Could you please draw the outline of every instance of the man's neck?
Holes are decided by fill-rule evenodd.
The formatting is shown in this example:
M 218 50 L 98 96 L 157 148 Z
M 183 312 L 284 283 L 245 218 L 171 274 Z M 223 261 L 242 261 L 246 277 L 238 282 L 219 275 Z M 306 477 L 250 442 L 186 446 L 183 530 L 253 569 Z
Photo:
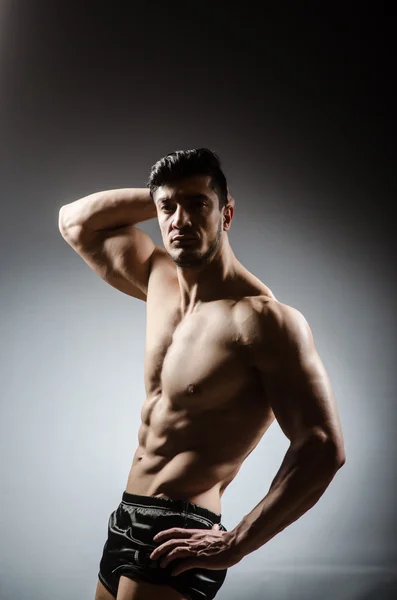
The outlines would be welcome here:
M 193 312 L 198 305 L 223 297 L 225 292 L 236 277 L 241 266 L 229 245 L 223 252 L 214 257 L 212 262 L 201 267 L 189 268 L 182 268 L 177 266 L 177 274 L 179 282 L 181 301 L 180 309 L 183 317 Z

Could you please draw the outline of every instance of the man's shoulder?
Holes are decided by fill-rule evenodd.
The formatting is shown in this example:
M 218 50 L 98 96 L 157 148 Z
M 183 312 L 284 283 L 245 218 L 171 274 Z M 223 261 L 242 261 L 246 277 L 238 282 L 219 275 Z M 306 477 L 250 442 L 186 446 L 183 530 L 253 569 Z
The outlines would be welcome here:
M 235 314 L 235 321 L 239 334 L 239 340 L 242 345 L 247 346 L 263 345 L 265 343 L 273 343 L 282 337 L 294 337 L 305 331 L 308 326 L 306 319 L 300 311 L 293 307 L 278 301 L 273 295 L 261 294 L 263 295 L 245 297 L 240 300 L 235 306 L 234 310 Z

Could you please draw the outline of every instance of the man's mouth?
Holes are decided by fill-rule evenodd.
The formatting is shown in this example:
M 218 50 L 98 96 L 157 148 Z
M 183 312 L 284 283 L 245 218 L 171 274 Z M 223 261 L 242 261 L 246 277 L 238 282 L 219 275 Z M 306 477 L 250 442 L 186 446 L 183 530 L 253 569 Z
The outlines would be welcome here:
M 187 243 L 195 241 L 197 238 L 190 236 L 181 235 L 177 235 L 172 238 L 172 242 L 183 243 Z

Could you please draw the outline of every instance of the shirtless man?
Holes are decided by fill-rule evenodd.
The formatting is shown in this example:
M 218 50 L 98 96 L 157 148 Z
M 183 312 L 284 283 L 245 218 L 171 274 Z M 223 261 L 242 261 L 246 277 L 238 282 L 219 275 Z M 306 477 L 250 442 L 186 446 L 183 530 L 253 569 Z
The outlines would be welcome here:
M 153 165 L 147 188 L 121 189 L 95 193 L 60 208 L 59 225 L 62 236 L 100 277 L 117 289 L 148 304 L 144 375 L 146 398 L 142 406 L 138 445 L 120 505 L 110 516 L 107 539 L 102 555 L 95 600 L 206 600 L 214 598 L 225 580 L 227 569 L 255 551 L 310 509 L 320 498 L 345 460 L 344 442 L 336 404 L 329 379 L 314 344 L 310 328 L 300 312 L 278 301 L 270 290 L 238 261 L 229 244 L 228 234 L 236 205 L 230 194 L 217 155 L 206 149 L 173 152 Z M 221 522 L 221 497 L 275 418 L 291 444 L 265 498 L 229 532 Z M 135 224 L 157 217 L 165 248 L 159 247 Z

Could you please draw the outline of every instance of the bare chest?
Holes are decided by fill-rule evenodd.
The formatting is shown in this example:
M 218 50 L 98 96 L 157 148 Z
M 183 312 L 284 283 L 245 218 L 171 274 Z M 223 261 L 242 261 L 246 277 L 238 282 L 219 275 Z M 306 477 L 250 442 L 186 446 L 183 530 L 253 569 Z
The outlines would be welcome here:
M 175 407 L 188 408 L 195 412 L 218 408 L 245 391 L 252 382 L 248 368 L 242 357 L 238 341 L 238 333 L 234 324 L 231 303 L 226 301 L 212 303 L 181 319 L 175 309 L 166 305 L 148 306 L 145 357 L 145 384 L 148 397 L 160 395 L 167 398 Z

